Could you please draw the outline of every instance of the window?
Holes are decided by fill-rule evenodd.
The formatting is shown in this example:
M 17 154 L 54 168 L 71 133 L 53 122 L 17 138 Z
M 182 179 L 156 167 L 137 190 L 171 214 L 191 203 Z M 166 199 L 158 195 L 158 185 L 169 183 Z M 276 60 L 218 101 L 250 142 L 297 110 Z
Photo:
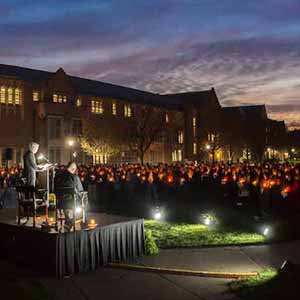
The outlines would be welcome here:
M 91 103 L 91 112 L 97 114 L 103 114 L 104 110 L 103 107 L 103 103 L 102 101 L 92 100 Z
M 172 153 L 172 161 L 175 162 L 177 161 L 177 152 L 175 149 Z
M 178 156 L 177 154 L 178 157 L 178 161 L 182 161 L 182 150 L 179 149 L 178 152 Z
M 210 142 L 214 142 L 215 140 L 215 135 L 213 134 L 208 134 L 208 141 Z
M 60 118 L 49 118 L 48 123 L 48 131 L 49 139 L 57 139 L 61 137 L 61 135 L 62 123 Z
M 5 104 L 6 102 L 6 88 L 3 86 L 1 86 L 0 91 L 0 103 L 1 103 Z
M 8 91 L 7 100 L 8 105 L 9 104 L 13 104 L 13 89 L 12 88 L 8 88 L 7 93 Z
M 73 120 L 72 121 L 72 135 L 74 136 L 78 136 L 82 133 L 82 129 L 81 120 L 77 120 L 75 119 Z
M 128 118 L 130 118 L 132 115 L 132 109 L 130 104 L 125 104 L 124 107 L 124 116 Z
M 66 103 L 67 101 L 67 97 L 66 95 L 58 94 L 53 94 L 53 102 L 56 103 Z
M 16 88 L 15 91 L 15 100 L 14 98 L 15 102 L 14 100 L 15 105 L 20 105 L 21 103 L 21 90 L 18 88 Z
M 22 90 L 19 88 L 11 88 L 13 87 L 6 88 L 5 86 L 1 86 L 0 89 L 0 103 L 5 104 L 12 104 L 19 105 L 21 104 L 22 94 Z
M 76 105 L 77 107 L 81 107 L 82 105 L 82 100 L 79 96 L 76 100 Z
M 113 115 L 117 115 L 117 105 L 115 101 L 113 101 L 112 104 L 112 113 Z
M 179 144 L 183 144 L 184 140 L 183 131 L 179 131 L 178 134 L 178 142 Z
M 40 101 L 40 96 L 38 91 L 33 91 L 33 101 L 36 102 Z
M 193 145 L 193 154 L 196 155 L 197 153 L 197 143 L 194 142 Z
M 193 117 L 192 120 L 193 134 L 194 137 L 196 137 L 197 129 L 197 121 L 196 117 Z
M 61 149 L 58 147 L 51 147 L 49 150 L 49 159 L 52 163 L 53 162 L 60 164 L 61 162 Z

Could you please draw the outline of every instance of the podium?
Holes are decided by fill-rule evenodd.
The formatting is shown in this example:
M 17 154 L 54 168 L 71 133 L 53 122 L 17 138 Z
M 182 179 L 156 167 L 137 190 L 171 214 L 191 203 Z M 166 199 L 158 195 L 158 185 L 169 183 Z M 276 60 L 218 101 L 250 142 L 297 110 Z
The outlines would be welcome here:
M 55 169 L 55 165 L 50 163 L 47 163 L 43 165 L 39 165 L 40 168 L 43 168 L 37 172 L 42 173 L 46 172 L 45 173 L 45 175 L 46 177 L 43 183 L 43 185 L 46 187 L 43 189 L 38 189 L 41 191 L 45 190 L 46 194 L 47 205 L 49 208 L 49 201 L 50 187 L 52 192 L 53 190 L 54 192 L 54 183 Z M 52 169 L 52 177 L 50 180 L 50 172 Z

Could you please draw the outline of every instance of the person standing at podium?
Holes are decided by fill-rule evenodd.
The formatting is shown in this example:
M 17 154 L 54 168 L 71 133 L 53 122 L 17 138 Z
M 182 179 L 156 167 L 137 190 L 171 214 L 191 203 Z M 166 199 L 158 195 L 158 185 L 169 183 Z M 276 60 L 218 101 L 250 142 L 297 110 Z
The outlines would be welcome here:
M 27 185 L 35 187 L 36 185 L 36 173 L 39 169 L 40 170 L 36 162 L 36 158 L 35 155 L 38 151 L 39 147 L 39 144 L 33 142 L 29 144 L 29 150 L 25 153 L 23 157 L 24 167 L 24 172 L 23 174 L 26 179 L 26 183 Z

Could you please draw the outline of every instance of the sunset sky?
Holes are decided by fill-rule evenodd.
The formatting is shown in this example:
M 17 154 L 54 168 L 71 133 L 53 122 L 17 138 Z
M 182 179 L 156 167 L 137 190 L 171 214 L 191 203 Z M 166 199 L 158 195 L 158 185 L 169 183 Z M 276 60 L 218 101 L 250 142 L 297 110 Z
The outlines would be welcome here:
M 232 0 L 105 0 L 92 1 L 58 0 L 0 0 L 0 63 L 9 64 L 52 71 L 62 67 L 70 74 L 132 87 L 158 93 L 166 93 L 202 90 L 214 86 L 223 105 L 266 104 L 271 117 L 280 120 L 285 119 L 290 127 L 300 127 L 300 0 L 254 0 L 250 1 Z

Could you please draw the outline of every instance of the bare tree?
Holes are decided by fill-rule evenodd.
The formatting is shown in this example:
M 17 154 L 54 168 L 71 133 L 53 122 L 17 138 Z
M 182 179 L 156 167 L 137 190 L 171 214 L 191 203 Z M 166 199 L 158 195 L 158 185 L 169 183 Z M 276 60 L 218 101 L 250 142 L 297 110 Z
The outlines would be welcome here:
M 135 113 L 133 118 L 124 124 L 124 136 L 131 150 L 137 151 L 140 163 L 144 165 L 144 160 L 145 154 L 152 144 L 156 142 L 161 140 L 165 129 L 165 113 L 162 109 L 152 106 L 141 106 L 136 109 Z

